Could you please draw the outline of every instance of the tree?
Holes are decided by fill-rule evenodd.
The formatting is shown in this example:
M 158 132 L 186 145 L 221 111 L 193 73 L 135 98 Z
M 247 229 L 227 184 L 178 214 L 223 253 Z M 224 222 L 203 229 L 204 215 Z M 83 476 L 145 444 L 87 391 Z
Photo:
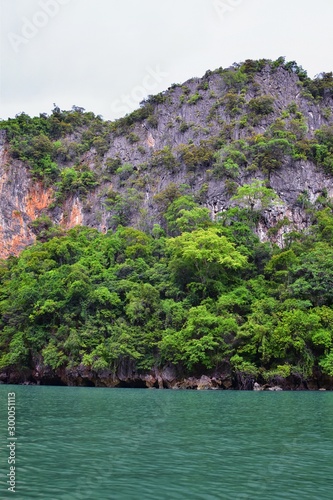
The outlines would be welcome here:
M 282 166 L 283 159 L 287 156 L 292 157 L 294 156 L 294 145 L 285 138 L 275 138 L 267 140 L 263 135 L 251 149 L 254 155 L 253 164 L 259 168 L 265 173 L 269 173 Z
M 319 363 L 324 373 L 328 375 L 333 377 L 333 348 Z
M 170 268 L 174 274 L 177 281 L 181 283 L 186 287 L 191 283 L 198 283 L 201 290 L 204 296 L 211 290 L 211 286 L 218 282 L 226 283 L 232 281 L 235 272 L 243 268 L 247 261 L 246 257 L 236 250 L 234 245 L 225 237 L 219 229 L 213 228 L 195 230 L 190 233 L 184 233 L 176 238 L 172 238 L 166 243 L 171 255 L 170 262 Z
M 308 251 L 300 256 L 301 263 L 293 268 L 294 281 L 290 286 L 293 295 L 299 297 L 310 300 L 315 305 L 333 305 L 333 248 L 326 243 L 322 242 L 318 242 Z
M 248 107 L 251 112 L 256 115 L 262 116 L 270 114 L 274 112 L 274 106 L 273 108 L 274 98 L 270 95 L 263 95 L 256 98 L 251 99 L 248 104 Z
M 188 318 L 184 327 L 178 331 L 167 330 L 159 344 L 162 358 L 163 359 L 175 362 L 182 362 L 190 370 L 197 366 L 202 366 L 206 368 L 211 368 L 226 357 L 230 353 L 230 349 L 225 340 L 230 334 L 234 335 L 237 330 L 237 323 L 231 318 L 224 318 L 210 312 L 204 304 L 193 308 L 188 311 Z
M 168 234 L 176 236 L 186 231 L 191 231 L 196 229 L 208 227 L 211 223 L 210 211 L 206 208 L 199 207 L 190 196 L 182 196 L 172 201 L 164 215 L 168 225 Z
M 278 196 L 273 189 L 265 187 L 263 181 L 259 180 L 255 180 L 250 184 L 246 184 L 238 188 L 236 195 L 232 197 L 232 201 L 235 201 L 239 205 L 253 211 L 255 210 L 259 212 L 265 210 L 281 201 Z
M 125 310 L 127 316 L 132 325 L 143 325 L 155 318 L 157 312 L 159 308 L 159 293 L 153 286 L 148 283 L 135 286 L 126 296 L 127 304 Z
M 239 175 L 240 167 L 246 166 L 247 162 L 246 156 L 243 152 L 238 150 L 235 146 L 228 146 L 222 148 L 214 154 L 214 164 L 213 164 L 215 176 L 219 178 L 225 176 L 233 178 L 237 178 Z

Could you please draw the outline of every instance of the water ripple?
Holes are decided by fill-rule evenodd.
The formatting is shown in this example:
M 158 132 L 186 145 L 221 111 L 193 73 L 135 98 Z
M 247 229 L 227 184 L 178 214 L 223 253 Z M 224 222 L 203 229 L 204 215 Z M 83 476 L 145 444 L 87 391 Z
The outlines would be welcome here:
M 294 393 L 262 393 L 222 391 L 154 391 L 144 390 L 47 387 L 21 387 L 15 387 L 17 406 L 17 487 L 16 500 L 44 499 L 49 500 L 260 500 L 331 500 L 333 488 L 333 393 L 306 392 Z M 1 410 L 0 435 L 6 436 L 6 419 L 2 418 L 6 408 L 7 388 L 0 385 L 0 406 Z M 6 466 L 7 452 L 4 446 L 0 450 L 1 464 Z M 0 498 L 12 498 L 4 488 Z

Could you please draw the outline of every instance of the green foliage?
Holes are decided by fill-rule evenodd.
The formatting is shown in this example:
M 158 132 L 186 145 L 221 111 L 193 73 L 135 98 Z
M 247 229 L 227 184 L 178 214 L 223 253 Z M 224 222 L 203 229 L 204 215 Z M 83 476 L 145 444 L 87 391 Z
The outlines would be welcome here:
M 294 74 L 296 74 L 302 82 L 304 82 L 308 79 L 306 70 L 303 69 L 302 66 L 298 65 L 296 61 L 288 61 L 283 64 L 283 68 Z
M 158 117 L 154 114 L 152 114 L 148 116 L 146 122 L 148 126 L 154 129 L 157 129 L 158 125 Z
M 106 154 L 109 148 L 109 142 L 107 138 L 102 136 L 98 136 L 93 139 L 91 144 L 95 149 L 97 153 L 101 156 L 105 156 L 103 155 Z
M 134 168 L 132 164 L 128 163 L 124 163 L 121 167 L 117 168 L 116 173 L 119 178 L 119 179 L 121 182 L 122 185 L 123 183 L 123 182 L 129 179 L 133 173 L 134 172 Z
M 256 377 L 258 374 L 258 368 L 252 363 L 248 361 L 245 361 L 242 356 L 236 354 L 230 358 L 231 365 L 233 369 L 236 373 L 239 373 L 245 375 L 250 375 Z
M 10 153 L 12 157 L 23 161 L 30 170 L 35 180 L 42 181 L 46 185 L 50 185 L 59 180 L 61 173 L 61 162 L 79 162 L 80 156 L 93 147 L 97 155 L 103 156 L 109 150 L 109 137 L 110 127 L 108 122 L 103 122 L 101 118 L 90 112 L 85 112 L 83 108 L 73 106 L 72 111 L 62 111 L 56 105 L 50 116 L 42 114 L 38 117 L 30 117 L 24 113 L 19 114 L 13 119 L 2 121 L 0 125 L 1 129 L 6 130 L 6 136 L 10 146 Z M 68 136 L 76 131 L 76 141 L 71 143 Z
M 177 198 L 181 196 L 181 192 L 178 186 L 174 183 L 170 183 L 164 190 L 154 196 L 154 201 L 157 205 L 160 212 L 165 213 L 170 204 Z
M 242 186 L 237 189 L 237 194 L 231 198 L 241 206 L 246 208 L 252 211 L 255 210 L 260 212 L 279 202 L 279 199 L 275 192 L 270 188 L 265 187 L 263 181 L 255 180 L 251 184 L 247 184 Z
M 324 373 L 330 376 L 333 376 L 333 350 L 331 350 L 330 353 L 325 356 L 319 363 Z
M 289 226 L 283 249 L 269 242 L 261 243 L 254 231 L 264 219 L 264 212 L 281 201 L 267 183 L 258 180 L 239 186 L 238 179 L 257 171 L 269 177 L 287 162 L 291 165 L 300 160 L 312 161 L 329 174 L 333 172 L 333 132 L 329 120 L 329 99 L 332 95 L 332 73 L 323 74 L 313 80 L 295 63 L 280 58 L 276 61 L 246 61 L 228 70 L 218 70 L 215 100 L 208 118 L 219 124 L 218 136 L 200 142 L 201 133 L 209 133 L 213 123 L 207 130 L 178 116 L 179 131 L 188 133 L 189 143 L 150 151 L 148 146 L 138 145 L 140 123 L 152 128 L 158 126 L 159 108 L 169 99 L 166 94 L 151 95 L 140 109 L 111 124 L 76 106 L 70 111 L 61 111 L 56 105 L 51 114 L 32 118 L 24 113 L 1 123 L 0 128 L 5 130 L 12 157 L 23 162 L 35 179 L 56 187 L 56 202 L 62 202 L 68 197 L 85 196 L 100 184 L 102 175 L 113 184 L 104 188 L 103 202 L 107 211 L 105 235 L 81 226 L 65 233 L 44 214 L 28 225 L 38 241 L 16 257 L 0 262 L 0 370 L 34 369 L 36 364 L 59 373 L 77 367 L 100 371 L 130 366 L 135 370 L 147 370 L 173 363 L 181 373 L 195 374 L 216 370 L 223 364 L 231 367 L 234 378 L 245 384 L 247 380 L 271 381 L 296 375 L 306 378 L 323 373 L 333 377 L 333 203 L 325 189 L 314 202 L 306 191 L 300 193 L 294 205 L 306 211 L 312 226 L 302 233 L 295 233 L 288 218 L 281 218 L 267 234 L 273 240 L 284 226 Z M 327 125 L 313 133 L 294 101 L 277 117 L 273 96 L 259 94 L 255 76 L 264 69 L 268 71 L 289 71 L 298 76 L 303 91 L 310 98 L 326 105 L 321 114 Z M 144 157 L 140 166 L 122 162 L 117 154 L 111 159 L 107 154 L 114 135 L 124 135 Z M 212 174 L 232 197 L 233 205 L 212 217 L 205 205 L 213 194 L 208 182 Z M 207 97 L 211 73 L 192 93 L 189 87 L 182 86 L 182 102 L 192 105 Z M 185 168 L 189 186 L 165 180 Z M 270 125 L 260 133 L 247 124 L 258 125 L 265 116 Z M 144 204 L 144 188 L 148 185 L 152 197 Z M 94 171 L 86 166 L 88 150 Z M 128 227 L 133 222 L 145 232 Z
M 327 172 L 332 173 L 333 171 L 333 126 L 325 126 L 315 132 L 315 137 L 319 143 L 312 144 L 312 149 L 308 152 L 308 156 L 312 159 L 319 165 L 323 167 Z
M 133 132 L 132 132 L 128 134 L 127 138 L 130 143 L 133 144 L 139 141 L 140 139 L 138 135 Z
M 326 97 L 332 97 L 333 93 L 333 73 L 331 72 L 327 73 L 323 72 L 318 75 L 313 79 L 309 78 L 306 71 L 294 61 L 290 61 L 286 63 L 283 59 L 282 67 L 292 73 L 296 74 L 299 78 L 305 90 L 303 95 L 312 99 L 319 100 Z M 279 58 L 282 60 L 283 58 Z
M 265 67 L 266 66 L 272 62 L 266 59 L 255 60 L 251 60 L 247 59 L 249 60 L 245 60 L 245 62 L 241 64 L 240 69 L 245 73 L 250 76 L 261 72 Z
M 204 168 L 208 168 L 212 162 L 213 156 L 213 152 L 211 148 L 203 140 L 199 146 L 192 144 L 187 145 L 181 144 L 177 149 L 180 157 L 180 161 L 184 163 L 188 171 L 196 171 L 196 169 L 200 167 Z
M 215 224 L 211 221 L 207 210 L 200 207 L 188 196 L 181 196 L 178 186 L 168 187 L 161 197 L 161 206 L 166 207 L 167 230 L 177 235 L 170 238 L 156 224 L 150 236 L 134 228 L 118 226 L 128 222 L 128 216 L 136 213 L 139 202 L 138 193 L 132 188 L 123 193 L 109 192 L 107 201 L 112 214 L 115 231 L 103 235 L 92 229 L 76 228 L 67 233 L 59 232 L 45 215 L 32 225 L 40 241 L 23 251 L 19 258 L 3 261 L 0 265 L 0 365 L 2 369 L 22 367 L 32 368 L 34 361 L 55 371 L 81 366 L 94 370 L 115 370 L 124 363 L 132 362 L 138 369 L 147 370 L 154 366 L 172 362 L 189 374 L 212 370 L 224 362 L 229 362 L 238 381 L 245 386 L 249 379 L 260 377 L 267 381 L 296 374 L 308 378 L 315 369 L 332 376 L 333 322 L 333 241 L 332 237 L 333 217 L 329 207 L 318 213 L 312 235 L 290 244 L 289 248 L 272 250 L 261 244 L 252 232 L 247 210 L 235 208 L 223 212 Z M 258 203 L 263 207 L 272 202 L 272 193 L 259 182 L 238 189 L 238 201 L 247 206 Z
M 274 98 L 269 95 L 263 95 L 252 99 L 248 103 L 248 108 L 250 112 L 253 119 L 262 118 L 260 117 L 266 116 L 274 112 L 274 106 L 273 108 Z
M 115 174 L 117 171 L 117 169 L 121 168 L 122 164 L 120 157 L 117 157 L 113 158 L 107 158 L 105 163 L 106 167 L 106 171 L 111 174 Z
M 224 358 L 229 352 L 225 339 L 237 329 L 236 323 L 215 315 L 210 312 L 205 305 L 200 305 L 189 310 L 187 320 L 183 328 L 179 331 L 172 331 L 168 330 L 159 344 L 162 358 L 167 359 L 171 357 L 174 361 L 183 363 L 188 370 L 198 367 L 211 368 Z
M 315 77 L 313 80 L 307 78 L 304 84 L 305 88 L 309 91 L 312 96 L 317 100 L 324 98 L 331 98 L 333 95 L 333 72 L 326 73 L 324 72 Z
M 202 82 L 198 84 L 197 89 L 198 90 L 203 90 L 205 91 L 209 89 L 209 85 L 208 81 L 202 81 Z
M 115 229 L 119 226 L 126 226 L 130 223 L 131 219 L 139 210 L 142 200 L 142 194 L 134 188 L 127 188 L 124 194 L 113 190 L 110 190 L 105 200 L 106 207 L 110 210 L 112 214 L 110 222 L 110 227 Z
M 294 155 L 294 149 L 293 144 L 286 139 L 282 138 L 272 139 L 268 140 L 264 137 L 260 136 L 252 148 L 253 160 L 251 165 L 260 168 L 263 172 L 268 173 L 277 169 L 282 166 L 283 161 L 285 157 Z
M 180 123 L 179 130 L 181 133 L 185 133 L 190 127 L 190 125 L 184 121 L 183 121 Z
M 66 168 L 61 171 L 60 179 L 61 179 L 57 186 L 58 189 L 56 194 L 58 201 L 63 201 L 67 195 L 83 195 L 87 194 L 90 190 L 94 189 L 98 184 L 97 177 L 95 173 L 91 171 L 85 166 L 81 166 L 76 168 Z
M 214 159 L 215 161 L 213 165 L 214 170 L 213 170 L 215 177 L 220 178 L 226 176 L 232 178 L 237 178 L 240 172 L 240 168 L 245 167 L 247 163 L 247 160 L 245 154 L 234 146 L 226 146 L 214 154 Z
M 172 150 L 169 146 L 165 146 L 163 149 L 155 151 L 152 156 L 150 164 L 154 168 L 163 168 L 170 171 L 174 172 L 179 166 L 179 164 L 177 160 L 173 154 Z
M 242 255 L 237 251 L 232 243 L 216 228 L 209 228 L 207 229 L 198 229 L 190 233 L 186 232 L 179 236 L 168 240 L 168 248 L 171 254 L 170 263 L 170 268 L 177 282 L 185 289 L 195 289 L 204 296 L 215 291 L 228 282 L 232 282 L 235 272 L 245 266 L 246 262 L 246 257 Z
M 152 104 L 153 105 L 162 104 L 166 101 L 167 97 L 164 93 L 161 92 L 161 93 L 154 95 L 149 95 L 146 100 L 141 103 L 142 105 L 146 103 Z
M 300 264 L 294 267 L 293 272 L 296 279 L 290 287 L 294 295 L 309 300 L 316 305 L 325 305 L 330 304 L 333 298 L 333 250 L 327 243 L 321 242 L 315 244 L 311 251 L 304 255 Z
M 209 226 L 211 222 L 210 213 L 208 209 L 199 207 L 190 196 L 179 196 L 170 204 L 165 212 L 164 216 L 167 222 L 168 234 L 175 236 L 185 232 L 190 232 L 195 229 L 202 228 Z
M 32 173 L 34 178 L 38 180 L 44 180 L 46 185 L 50 184 L 50 183 L 58 178 L 60 170 L 59 169 L 57 163 L 53 162 L 50 157 L 51 156 L 47 155 L 32 163 Z
M 51 340 L 46 347 L 42 350 L 42 354 L 43 360 L 45 365 L 50 367 L 53 369 L 59 368 L 64 362 L 66 359 L 65 355 L 64 355 L 63 351 L 59 351 L 57 347 L 54 342 L 54 341 Z
M 231 90 L 238 91 L 242 90 L 249 81 L 249 76 L 243 70 L 241 67 L 237 67 L 229 69 L 222 71 L 222 77 L 224 82 L 227 86 L 227 88 Z
M 153 115 L 154 110 L 154 106 L 150 103 L 143 103 L 142 107 L 136 110 L 122 118 L 119 119 L 114 122 L 113 127 L 114 132 L 120 135 L 121 134 L 126 133 L 131 130 L 131 127 L 137 123 L 141 123 L 148 118 Z
M 59 227 L 55 226 L 49 216 L 44 214 L 30 223 L 30 227 L 35 235 L 38 241 L 45 242 L 52 238 L 56 236 L 60 236 L 63 234 L 63 230 Z
M 202 95 L 197 92 L 191 96 L 187 101 L 187 104 L 194 105 L 200 100 L 203 98 Z
M 243 105 L 245 104 L 245 100 L 243 96 L 233 92 L 227 92 L 223 98 L 223 102 L 227 111 L 229 115 L 233 117 L 236 116 L 241 113 Z

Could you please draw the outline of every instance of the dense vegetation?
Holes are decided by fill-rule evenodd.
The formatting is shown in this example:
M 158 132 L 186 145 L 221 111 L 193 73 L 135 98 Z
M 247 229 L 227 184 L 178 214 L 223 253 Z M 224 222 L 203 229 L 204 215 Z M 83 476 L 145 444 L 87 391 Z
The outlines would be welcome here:
M 271 175 L 286 164 L 310 161 L 329 174 L 333 174 L 333 130 L 330 107 L 319 109 L 321 129 L 309 131 L 306 116 L 294 101 L 285 110 L 277 109 L 273 96 L 260 94 L 254 77 L 265 69 L 274 72 L 280 69 L 298 75 L 301 96 L 315 105 L 333 96 L 333 74 L 324 72 L 312 81 L 300 66 L 281 57 L 276 61 L 246 61 L 231 68 L 208 72 L 193 91 L 186 85 L 174 85 L 166 92 L 148 98 L 138 110 L 115 122 L 108 122 L 76 106 L 70 111 L 61 111 L 56 105 L 51 114 L 32 118 L 24 113 L 0 123 L 0 129 L 5 130 L 11 158 L 24 163 L 33 179 L 53 188 L 54 198 L 49 210 L 30 225 L 37 238 L 37 244 L 0 263 L 0 369 L 28 373 L 36 368 L 56 371 L 73 370 L 78 367 L 97 373 L 130 365 L 142 372 L 172 364 L 176 366 L 179 376 L 215 372 L 229 365 L 237 379 L 267 382 L 294 375 L 304 380 L 323 374 L 333 376 L 333 203 L 325 189 L 313 204 L 304 190 L 294 204 L 306 213 L 309 228 L 302 233 L 296 232 L 286 217 L 268 230 L 272 241 L 283 225 L 287 227 L 283 249 L 271 242 L 261 243 L 255 233 L 264 218 L 264 211 L 283 203 L 270 186 Z M 74 195 L 83 200 L 97 188 L 101 188 L 101 203 L 109 216 L 105 235 L 89 227 L 77 227 L 66 232 L 51 221 L 52 211 Z M 158 128 L 158 106 L 176 103 L 179 114 L 165 128 L 176 128 L 183 139 L 151 150 L 142 139 L 144 133 Z M 210 181 L 223 182 L 231 203 L 213 219 L 207 205 L 207 193 Z M 182 106 L 189 106 L 192 114 L 204 99 L 211 102 L 202 124 L 187 123 L 181 113 Z M 113 141 L 124 136 L 134 157 L 143 159 L 133 164 L 118 155 L 109 155 Z M 155 180 L 181 173 L 188 184 L 167 183 L 158 192 L 153 190 Z M 222 94 L 218 96 L 209 88 L 211 75 L 218 75 Z M 154 195 L 150 199 L 150 214 L 143 204 L 148 183 Z M 130 226 L 138 213 L 140 221 L 136 228 Z M 203 179 L 198 189 L 197 177 Z M 245 175 L 251 182 L 243 183 Z
M 13 257 L 1 263 L 0 329 L 1 369 L 12 367 L 21 370 L 43 365 L 53 368 L 84 366 L 97 372 L 106 368 L 114 370 L 125 360 L 132 360 L 138 369 L 145 370 L 168 363 L 176 364 L 181 373 L 202 373 L 219 367 L 225 361 L 231 364 L 235 373 L 264 380 L 296 373 L 305 379 L 318 370 L 333 376 L 333 208 L 327 207 L 316 213 L 312 230 L 307 235 L 291 233 L 285 249 L 261 243 L 252 231 L 253 208 L 235 208 L 225 212 L 216 223 L 211 222 L 205 209 L 199 207 L 188 197 L 179 197 L 167 207 L 168 231 L 175 235 L 168 237 L 159 225 L 149 235 L 132 228 L 118 227 L 117 231 L 103 235 L 92 229 L 77 227 L 65 233 L 49 224 L 46 218 L 39 222 L 39 243 L 25 250 L 18 258 Z

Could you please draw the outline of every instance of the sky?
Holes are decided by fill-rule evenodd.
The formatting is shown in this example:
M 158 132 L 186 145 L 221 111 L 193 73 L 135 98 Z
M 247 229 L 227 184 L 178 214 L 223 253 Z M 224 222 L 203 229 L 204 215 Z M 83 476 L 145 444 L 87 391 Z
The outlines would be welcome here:
M 333 12 L 333 0 L 0 0 L 0 119 L 6 119 L 24 111 L 33 117 L 45 112 L 49 114 L 55 105 L 65 110 L 79 106 L 109 119 L 119 118 L 139 107 L 139 103 L 148 96 L 166 90 L 172 83 L 182 83 L 193 77 L 201 77 L 208 69 L 225 68 L 243 60 L 265 58 L 274 60 L 283 55 L 288 60 L 296 60 L 312 77 L 323 71 L 328 72 L 333 70 L 332 52 L 333 34 L 331 27 Z

